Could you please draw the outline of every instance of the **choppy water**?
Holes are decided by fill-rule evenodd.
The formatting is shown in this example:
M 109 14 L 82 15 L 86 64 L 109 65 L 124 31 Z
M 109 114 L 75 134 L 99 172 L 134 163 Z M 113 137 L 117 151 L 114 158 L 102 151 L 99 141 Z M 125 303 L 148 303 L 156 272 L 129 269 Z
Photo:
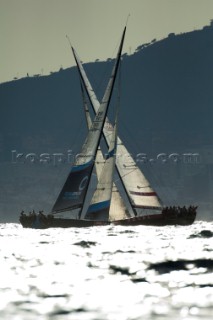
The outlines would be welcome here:
M 40 230 L 24 229 L 18 224 L 0 224 L 0 319 L 11 320 L 51 319 L 56 320 L 120 320 L 159 319 L 163 320 L 182 319 L 213 319 L 213 223 L 205 222 L 197 222 L 193 225 L 188 227 L 147 227 L 143 226 L 129 227 L 113 226 L 78 229 L 56 229 Z

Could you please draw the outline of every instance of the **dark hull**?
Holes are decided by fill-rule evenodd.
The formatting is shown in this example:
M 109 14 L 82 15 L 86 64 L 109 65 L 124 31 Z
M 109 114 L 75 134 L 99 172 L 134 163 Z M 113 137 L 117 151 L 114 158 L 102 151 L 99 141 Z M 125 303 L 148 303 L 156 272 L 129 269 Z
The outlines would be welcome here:
M 74 227 L 78 228 L 83 227 L 102 226 L 111 224 L 110 223 L 109 221 L 98 221 L 74 219 L 73 219 L 54 218 L 49 221 L 47 221 L 40 219 L 36 221 L 27 221 L 27 218 L 25 221 L 20 219 L 20 222 L 24 228 L 42 229 L 53 228 L 69 228 Z
M 112 225 L 135 226 L 135 225 L 156 226 L 161 226 L 176 225 L 185 226 L 193 224 L 195 220 L 196 216 L 196 212 L 188 212 L 184 214 L 179 214 L 172 216 L 165 213 L 142 216 L 134 217 L 120 220 L 110 221 L 101 221 L 74 219 L 66 219 L 60 218 L 44 219 L 37 216 L 36 218 L 32 219 L 26 218 L 24 219 L 20 218 L 20 222 L 24 228 L 42 229 L 51 228 L 69 228 L 74 227 L 78 228 L 85 227 L 101 226 Z
M 132 226 L 136 225 L 157 226 L 161 226 L 176 225 L 185 226 L 193 224 L 195 220 L 196 216 L 196 212 L 191 213 L 182 214 L 175 216 L 171 217 L 166 215 L 167 214 L 161 214 L 142 216 L 136 217 L 120 220 L 113 221 L 113 224 L 116 225 Z

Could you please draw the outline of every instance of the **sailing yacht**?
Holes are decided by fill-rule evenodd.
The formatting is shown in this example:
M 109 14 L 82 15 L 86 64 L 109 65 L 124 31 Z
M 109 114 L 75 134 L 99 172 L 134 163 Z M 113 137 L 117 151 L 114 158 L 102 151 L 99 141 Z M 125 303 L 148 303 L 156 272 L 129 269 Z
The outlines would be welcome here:
M 158 195 L 153 189 L 144 175 L 119 137 L 118 136 L 117 147 L 117 154 L 119 155 L 116 159 L 116 168 L 125 191 L 134 216 L 115 219 L 112 223 L 118 225 L 152 225 L 156 226 L 175 225 L 189 225 L 193 223 L 196 217 L 196 211 L 197 207 L 191 206 L 187 209 L 178 207 L 164 207 L 162 201 Z M 75 49 L 72 46 L 72 49 L 80 75 L 94 112 L 96 113 L 100 104 L 88 78 L 80 59 Z M 107 117 L 106 118 L 103 133 L 107 146 L 111 138 L 113 126 L 112 126 Z
M 125 26 L 122 36 L 117 55 L 108 84 L 101 102 L 99 102 L 87 76 L 77 52 L 72 48 L 83 86 L 82 92 L 88 129 L 88 133 L 84 143 L 78 156 L 52 209 L 51 214 L 47 215 L 40 214 L 35 217 L 29 217 L 22 214 L 20 221 L 23 227 L 38 228 L 63 227 L 78 227 L 101 226 L 110 224 L 123 225 L 176 225 L 174 224 L 187 225 L 193 223 L 196 216 L 196 208 L 192 207 L 182 210 L 165 210 L 159 197 L 150 185 L 142 172 L 135 162 L 120 138 L 117 135 L 117 115 L 114 127 L 109 121 L 107 114 L 121 58 L 126 29 Z M 82 216 L 94 166 L 96 167 L 98 181 L 96 189 L 84 217 Z M 132 212 L 129 212 L 116 186 L 113 182 L 115 167 L 118 174 L 128 201 Z M 100 147 L 100 141 L 103 133 L 108 149 L 108 154 L 105 160 L 103 156 Z M 85 90 L 95 114 L 94 121 L 91 120 L 83 91 Z M 74 218 L 63 218 L 58 216 L 62 213 L 66 213 Z M 116 149 L 119 156 L 116 157 Z

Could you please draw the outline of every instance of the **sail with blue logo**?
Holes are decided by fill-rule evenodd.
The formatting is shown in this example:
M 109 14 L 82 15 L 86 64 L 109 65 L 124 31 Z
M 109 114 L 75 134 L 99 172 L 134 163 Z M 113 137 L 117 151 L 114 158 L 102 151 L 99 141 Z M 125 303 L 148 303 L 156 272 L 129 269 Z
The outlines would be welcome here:
M 117 56 L 108 84 L 101 103 L 100 104 L 95 117 L 89 130 L 81 151 L 76 159 L 69 175 L 52 209 L 52 213 L 56 213 L 60 212 L 69 211 L 77 209 L 79 217 L 80 217 L 90 180 L 92 172 L 94 166 L 94 162 L 97 151 L 99 144 L 103 128 L 107 113 L 108 108 L 112 94 L 117 72 L 119 66 L 122 49 L 126 30 L 126 27 L 123 32 L 122 37 Z

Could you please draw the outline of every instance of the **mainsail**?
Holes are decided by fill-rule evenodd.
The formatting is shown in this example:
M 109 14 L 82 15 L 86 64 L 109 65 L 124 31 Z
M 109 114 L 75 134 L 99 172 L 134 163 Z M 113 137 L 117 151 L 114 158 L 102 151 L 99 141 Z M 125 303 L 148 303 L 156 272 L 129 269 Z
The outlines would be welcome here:
M 124 187 L 127 194 L 135 215 L 140 214 L 146 211 L 146 209 L 151 210 L 149 209 L 161 210 L 162 206 L 161 202 L 156 192 L 152 188 L 147 180 L 128 151 L 119 137 L 118 136 L 117 147 L 117 153 L 116 164 L 118 172 Z M 86 74 L 80 59 L 73 47 L 72 49 L 75 59 L 83 82 L 92 106 L 96 114 L 100 104 Z M 109 146 L 113 129 L 113 127 L 107 117 L 104 125 L 103 132 L 107 145 Z
M 107 157 L 102 169 L 98 182 L 97 187 L 92 198 L 90 205 L 85 216 L 85 219 L 98 220 L 109 220 L 109 214 L 111 201 L 114 170 L 115 165 L 117 137 L 117 116 L 109 148 Z
M 114 182 L 113 183 L 112 185 L 111 200 L 109 212 L 109 220 L 117 220 L 126 218 L 130 216 L 123 200 L 121 196 L 119 191 Z M 102 152 L 100 147 L 98 147 L 98 148 L 95 161 L 95 165 L 97 176 L 98 181 L 102 180 L 100 179 L 102 170 L 103 172 L 104 163 L 105 165 L 105 160 Z M 81 84 L 81 89 L 83 101 L 85 115 L 88 128 L 88 129 L 91 127 L 92 123 L 86 99 L 83 88 L 82 83 Z M 95 216 L 90 214 L 90 215 L 93 220 Z M 88 214 L 85 218 L 89 218 Z M 100 215 L 98 218 L 100 219 Z M 106 187 L 109 188 L 109 186 Z
M 97 109 L 97 112 L 82 148 L 76 159 L 69 175 L 52 209 L 52 213 L 56 213 L 70 210 L 79 209 L 79 218 L 81 213 L 86 195 L 92 172 L 94 165 L 94 160 L 99 144 L 105 120 L 113 89 L 117 72 L 119 66 L 120 60 L 126 29 L 126 27 L 123 32 L 121 41 L 114 66 L 105 92 L 102 101 Z

